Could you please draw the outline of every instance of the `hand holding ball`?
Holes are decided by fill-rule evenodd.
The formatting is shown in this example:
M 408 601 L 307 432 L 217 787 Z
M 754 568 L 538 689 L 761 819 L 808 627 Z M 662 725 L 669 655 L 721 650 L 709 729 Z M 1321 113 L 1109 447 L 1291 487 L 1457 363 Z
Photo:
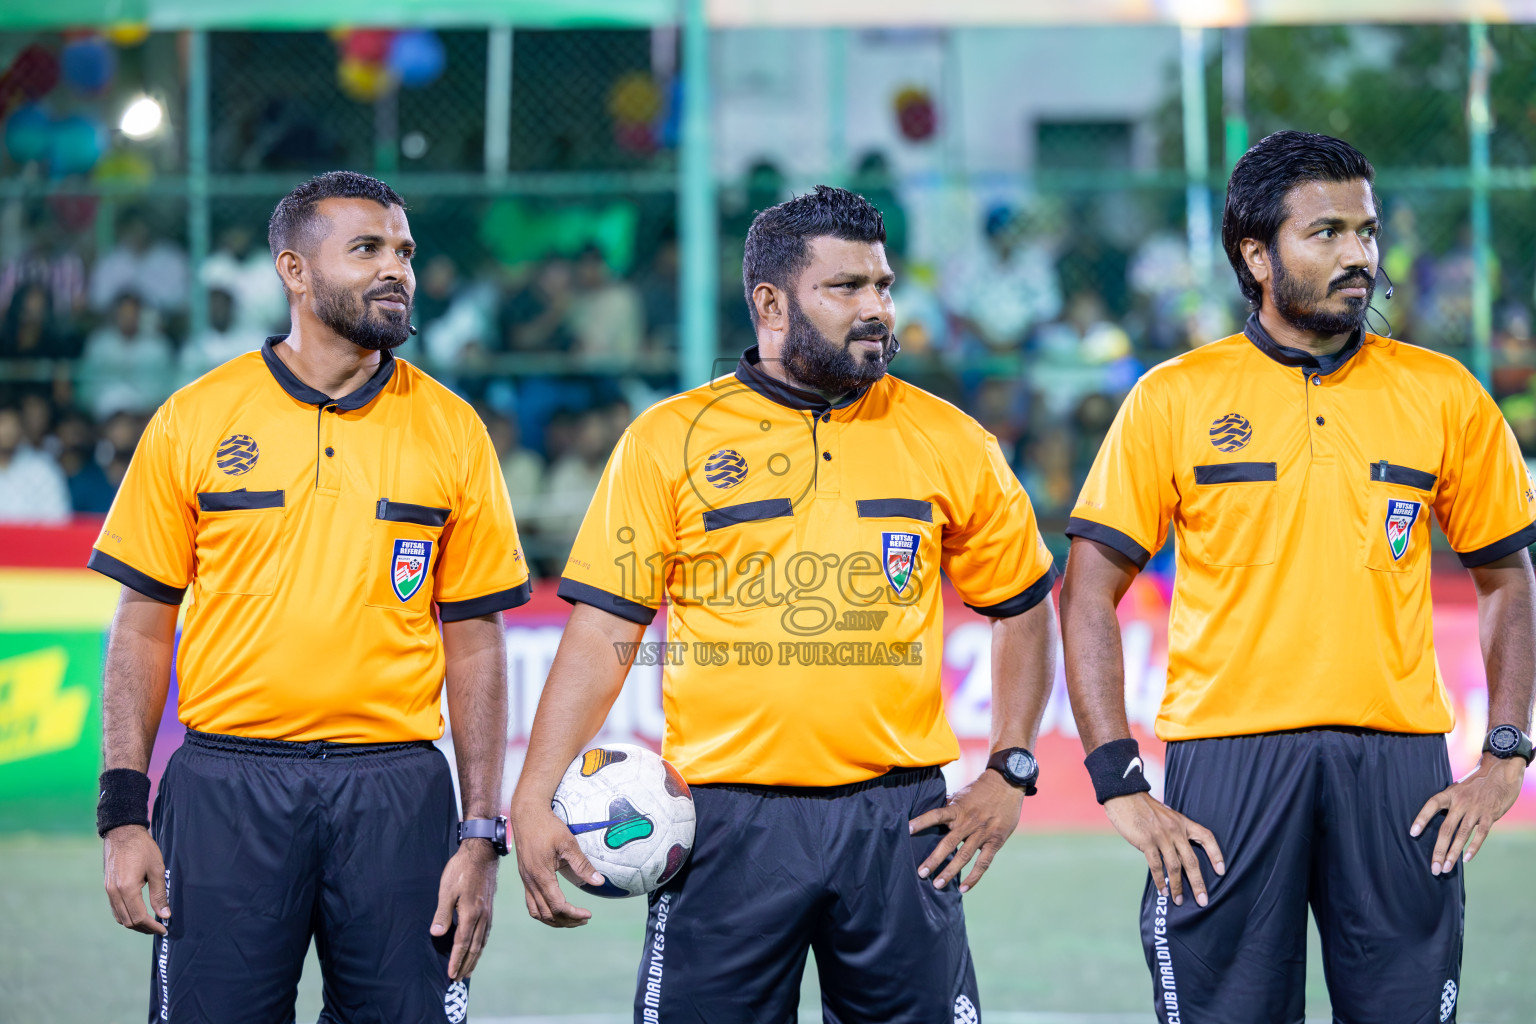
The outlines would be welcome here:
M 618 898 L 648 894 L 674 878 L 690 854 L 695 834 L 695 812 L 690 790 L 675 768 L 657 754 L 639 746 L 615 743 L 589 749 L 569 766 L 554 795 L 552 810 L 575 836 L 584 856 L 605 877 L 605 884 L 597 887 L 562 870 L 563 875 L 586 892 L 603 897 Z

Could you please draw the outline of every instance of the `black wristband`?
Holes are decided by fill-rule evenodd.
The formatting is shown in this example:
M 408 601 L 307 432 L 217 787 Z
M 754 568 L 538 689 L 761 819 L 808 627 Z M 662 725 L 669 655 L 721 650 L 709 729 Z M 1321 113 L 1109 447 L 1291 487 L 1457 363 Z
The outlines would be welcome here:
M 1097 801 L 1101 805 L 1110 799 L 1139 792 L 1149 792 L 1151 788 L 1146 778 L 1138 744 L 1134 738 L 1125 738 L 1105 743 L 1093 750 L 1084 761 L 1092 780 Z
M 149 827 L 149 798 L 151 782 L 145 773 L 130 769 L 110 769 L 100 774 L 100 795 L 97 808 L 97 830 L 99 836 L 104 836 L 108 831 L 124 825 L 135 824 Z

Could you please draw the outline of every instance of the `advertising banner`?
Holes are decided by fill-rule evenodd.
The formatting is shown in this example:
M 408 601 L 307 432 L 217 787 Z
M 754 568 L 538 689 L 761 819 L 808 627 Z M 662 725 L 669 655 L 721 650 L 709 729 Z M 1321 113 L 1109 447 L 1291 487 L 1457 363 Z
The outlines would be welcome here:
M 0 531 L 0 549 L 18 553 L 8 568 L 0 567 L 0 830 L 91 830 L 100 758 L 100 688 L 105 635 L 119 590 L 116 584 L 80 567 L 95 530 L 87 528 L 61 538 L 46 531 Z M 1438 656 L 1456 713 L 1456 727 L 1448 738 L 1452 765 L 1458 776 L 1476 764 L 1488 721 L 1475 594 L 1463 570 L 1436 572 L 1434 621 Z M 991 708 L 990 626 L 946 588 L 942 677 L 948 717 L 961 743 L 962 757 L 945 771 L 953 789 L 984 770 Z M 1170 579 L 1150 571 L 1138 577 L 1120 606 L 1128 715 L 1156 791 L 1160 792 L 1163 748 L 1151 732 L 1164 690 Z M 1036 749 L 1042 768 L 1039 794 L 1025 803 L 1023 828 L 1108 828 L 1092 794 L 1058 656 L 1058 671 Z M 536 587 L 533 601 L 505 616 L 509 675 L 508 763 L 505 793 L 509 797 L 523 758 L 540 693 L 570 610 L 548 582 Z M 664 730 L 661 657 L 649 657 L 643 648 L 598 739 L 642 743 L 659 750 Z M 173 679 L 150 769 L 155 780 L 182 737 Z M 1536 823 L 1536 772 L 1530 772 L 1523 795 L 1506 820 Z M 665 637 L 665 609 L 644 637 L 658 645 Z M 451 754 L 451 733 L 439 743 Z

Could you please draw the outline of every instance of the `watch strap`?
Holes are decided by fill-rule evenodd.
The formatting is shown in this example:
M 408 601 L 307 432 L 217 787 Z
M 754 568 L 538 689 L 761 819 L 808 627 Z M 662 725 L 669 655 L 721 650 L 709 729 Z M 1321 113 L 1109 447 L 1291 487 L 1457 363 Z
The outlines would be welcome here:
M 490 819 L 467 819 L 460 822 L 458 828 L 458 838 L 461 843 L 466 839 L 485 839 L 490 841 L 495 852 L 500 856 L 506 856 L 509 852 L 507 841 L 507 825 L 505 817 L 500 816 Z
M 990 755 L 986 768 L 996 771 L 1011 785 L 1019 789 L 1028 797 L 1036 794 L 1039 769 L 1038 761 L 1025 747 L 1002 749 Z M 1007 763 L 1010 757 L 1016 751 L 1022 751 L 1030 756 L 1036 766 L 1035 777 L 1027 779 L 1022 779 L 1007 769 Z
M 1502 725 L 1490 730 L 1486 736 L 1482 752 L 1493 753 L 1497 756 L 1508 758 L 1520 757 L 1530 765 L 1536 753 L 1531 736 L 1516 726 L 1508 725 Z M 1492 739 L 1494 732 L 1506 728 L 1511 729 L 1517 733 L 1519 739 L 1514 749 L 1506 754 L 1500 754 L 1493 750 Z

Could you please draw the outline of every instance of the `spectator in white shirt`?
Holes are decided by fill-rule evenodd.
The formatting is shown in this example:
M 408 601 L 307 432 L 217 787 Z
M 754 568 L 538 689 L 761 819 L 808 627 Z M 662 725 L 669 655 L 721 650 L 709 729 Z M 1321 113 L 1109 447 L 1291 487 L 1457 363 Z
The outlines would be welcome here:
M 167 339 L 148 323 L 138 296 L 132 292 L 124 292 L 117 297 L 110 320 L 95 330 L 87 340 L 82 359 L 82 398 L 99 423 L 119 411 L 146 413 L 156 409 L 173 390 L 175 369 L 171 345 Z
M 568 326 L 575 339 L 577 352 L 598 365 L 622 364 L 633 361 L 640 351 L 645 329 L 644 307 L 638 290 L 631 282 L 613 277 L 602 251 L 592 245 L 583 252 L 576 266 L 576 293 L 567 316 Z
M 266 248 L 254 246 L 251 231 L 242 226 L 231 226 L 220 233 L 219 247 L 203 263 L 200 273 L 201 284 L 210 289 L 223 289 L 234 298 L 235 325 L 248 333 L 256 333 L 264 339 L 268 334 L 284 333 L 288 325 L 289 313 L 287 302 L 272 257 Z
M 51 454 L 23 444 L 23 425 L 20 410 L 14 403 L 0 404 L 0 522 L 49 524 L 66 521 L 70 514 L 69 494 L 65 477 Z
M 1062 312 L 1062 298 L 1054 257 L 1044 241 L 1030 238 L 1025 217 L 1004 206 L 991 210 L 985 220 L 983 244 L 974 247 L 949 267 L 944 283 L 944 300 L 949 309 L 960 317 L 973 335 L 990 350 L 1007 351 L 1021 349 L 1032 326 L 1053 320 Z
M 239 314 L 239 302 L 231 292 L 221 287 L 212 287 L 208 293 L 208 328 L 202 333 L 188 340 L 180 353 L 181 380 L 189 381 L 238 356 L 259 349 L 266 338 L 261 331 L 248 325 Z
M 122 292 L 131 291 L 140 297 L 145 306 L 160 313 L 175 313 L 184 310 L 188 301 L 189 278 L 188 260 L 182 249 L 169 241 L 153 239 L 148 224 L 140 214 L 130 211 L 119 221 L 117 245 L 98 260 L 91 276 L 89 292 L 91 307 L 100 312 L 108 311 Z

